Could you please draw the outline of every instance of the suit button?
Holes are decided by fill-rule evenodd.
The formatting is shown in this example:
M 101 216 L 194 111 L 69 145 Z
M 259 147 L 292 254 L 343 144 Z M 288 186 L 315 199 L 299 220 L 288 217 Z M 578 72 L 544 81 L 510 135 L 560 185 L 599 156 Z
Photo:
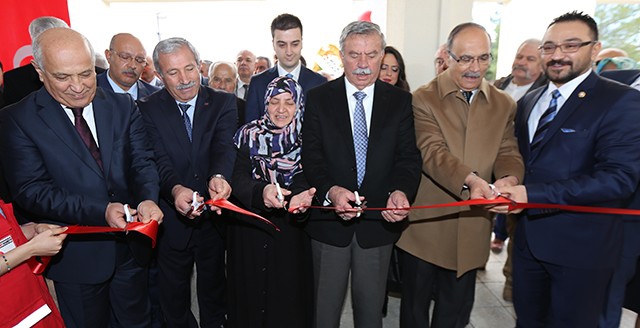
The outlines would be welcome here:
M 195 180 L 199 180 L 199 178 L 198 174 L 194 174 L 194 178 Z
M 115 197 L 115 193 L 113 192 L 109 192 L 109 197 Z

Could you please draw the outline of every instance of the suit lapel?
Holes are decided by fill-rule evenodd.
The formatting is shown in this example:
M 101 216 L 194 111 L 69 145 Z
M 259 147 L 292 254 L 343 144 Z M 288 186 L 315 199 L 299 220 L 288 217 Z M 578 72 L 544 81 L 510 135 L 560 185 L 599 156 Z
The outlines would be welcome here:
M 88 149 L 78 134 L 69 118 L 58 102 L 50 96 L 43 87 L 38 92 L 36 103 L 38 104 L 37 114 L 42 121 L 51 129 L 54 134 L 58 136 L 61 140 L 69 149 L 73 153 L 98 174 L 103 175 L 95 160 L 91 155 Z
M 207 129 L 212 129 L 215 127 L 209 126 L 208 128 L 207 124 L 213 122 L 208 118 L 212 114 L 211 105 L 212 99 L 203 87 L 201 87 L 199 93 L 194 112 L 192 135 L 191 154 L 190 158 L 195 158 L 199 148 L 201 147 L 203 138 Z
M 370 156 L 373 150 L 376 149 L 376 145 L 384 141 L 384 135 L 382 135 L 385 122 L 387 122 L 387 116 L 389 112 L 388 108 L 392 108 L 392 106 L 389 102 L 388 87 L 381 82 L 376 81 L 374 92 L 373 105 L 370 124 L 369 133 L 367 152 L 367 159 L 374 156 Z
M 519 132 L 517 136 L 519 139 L 522 138 L 524 139 L 519 142 L 520 151 L 524 158 L 528 158 L 530 151 L 530 142 L 529 142 L 532 131 L 529 131 L 528 124 L 529 118 L 533 109 L 540 98 L 545 93 L 548 88 L 546 87 L 532 92 L 530 97 L 526 97 L 521 101 L 523 101 L 522 110 L 523 110 L 522 115 L 516 116 L 519 117 L 519 122 L 516 122 L 516 127 L 519 127 L 523 130 Z
M 551 122 L 543 139 L 541 140 L 536 152 L 532 153 L 532 158 L 534 158 L 546 144 L 558 132 L 565 122 L 583 103 L 587 99 L 586 95 L 588 95 L 593 88 L 598 78 L 594 72 L 590 72 L 592 73 L 579 85 L 576 88 L 558 111 L 555 117 Z
M 340 141 L 344 142 L 347 146 L 349 158 L 355 165 L 355 152 L 353 142 L 353 135 L 351 123 L 350 112 L 348 107 L 348 103 L 345 85 L 344 76 L 336 80 L 332 87 L 334 89 L 331 94 L 335 95 L 332 99 L 332 108 L 334 108 L 335 117 L 331 119 L 336 125 L 337 132 L 336 136 L 344 136 L 345 139 Z
M 192 145 L 188 138 L 185 126 L 179 109 L 174 98 L 170 95 L 166 89 L 163 89 L 160 99 L 160 108 L 163 118 L 158 120 L 158 123 L 164 125 L 158 130 L 162 133 L 172 133 L 177 144 L 183 154 L 183 158 L 190 158 Z
M 112 154 L 114 138 L 114 131 L 120 131 L 125 128 L 123 127 L 114 128 L 113 117 L 118 109 L 113 108 L 111 104 L 106 101 L 105 95 L 100 89 L 97 93 L 93 101 L 93 108 L 100 153 L 103 163 L 103 168 L 106 176 L 109 172 Z

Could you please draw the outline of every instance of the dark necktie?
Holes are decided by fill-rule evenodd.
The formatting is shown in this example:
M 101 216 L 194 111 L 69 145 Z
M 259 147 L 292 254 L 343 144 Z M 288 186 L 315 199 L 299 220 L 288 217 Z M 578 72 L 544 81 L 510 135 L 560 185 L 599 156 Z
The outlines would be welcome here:
M 102 171 L 103 167 L 102 162 L 97 144 L 86 121 L 82 115 L 83 109 L 85 108 L 68 108 L 72 110 L 74 117 L 74 122 L 75 128 L 81 138 Z
M 366 168 L 367 155 L 368 139 L 366 118 L 363 101 L 367 94 L 361 91 L 356 91 L 353 95 L 357 100 L 354 112 L 353 123 L 354 127 L 353 129 L 354 133 L 353 137 L 354 141 L 354 146 L 356 158 L 357 178 L 358 187 L 360 187 L 364 177 Z
M 244 91 L 243 98 L 245 100 L 247 99 L 248 93 L 248 89 L 249 85 L 248 84 L 244 84 L 242 87 Z
M 470 103 L 472 95 L 473 95 L 473 92 L 471 91 L 462 91 L 462 93 L 465 98 L 468 104 L 469 103 Z
M 192 141 L 192 127 L 191 122 L 187 113 L 187 112 L 191 105 L 187 103 L 179 103 L 178 105 L 182 112 L 183 123 L 184 123 L 187 133 L 189 140 Z
M 549 104 L 548 108 L 542 115 L 540 119 L 536 130 L 530 146 L 532 152 L 540 143 L 543 139 L 547 131 L 550 124 L 555 117 L 557 113 L 557 100 L 561 95 L 557 89 L 552 92 L 552 98 Z

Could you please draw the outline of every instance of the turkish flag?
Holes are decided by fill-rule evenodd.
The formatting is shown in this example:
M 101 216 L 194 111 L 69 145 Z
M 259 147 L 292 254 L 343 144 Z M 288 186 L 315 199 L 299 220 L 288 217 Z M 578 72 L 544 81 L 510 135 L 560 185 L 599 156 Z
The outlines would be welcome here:
M 29 25 L 33 19 L 43 16 L 55 16 L 69 23 L 69 16 L 67 0 L 2 0 L 0 7 L 0 60 L 2 63 L 5 71 L 24 65 L 29 63 L 32 58 L 31 43 L 31 39 L 28 30 Z

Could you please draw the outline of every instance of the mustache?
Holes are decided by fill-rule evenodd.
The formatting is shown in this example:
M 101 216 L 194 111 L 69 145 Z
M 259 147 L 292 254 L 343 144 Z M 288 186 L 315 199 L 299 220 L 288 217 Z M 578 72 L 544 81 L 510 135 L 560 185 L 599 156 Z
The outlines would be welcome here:
M 526 72 L 528 71 L 528 67 L 524 65 L 514 65 L 512 68 L 512 70 L 514 70 L 518 69 Z
M 465 72 L 464 74 L 463 72 L 463 77 L 470 78 L 480 78 L 481 76 L 482 75 L 478 72 Z
M 133 69 L 127 68 L 129 69 L 122 70 L 121 73 L 124 74 L 136 74 L 136 71 Z
M 572 63 L 571 61 L 557 60 L 550 60 L 546 65 L 547 67 L 558 64 L 561 65 L 572 65 Z
M 372 70 L 369 68 L 357 68 L 352 71 L 352 74 L 357 75 L 368 75 L 372 74 Z
M 180 84 L 176 86 L 176 89 L 181 90 L 186 89 L 192 87 L 196 85 L 196 83 L 195 81 L 191 81 L 191 82 L 184 84 Z

